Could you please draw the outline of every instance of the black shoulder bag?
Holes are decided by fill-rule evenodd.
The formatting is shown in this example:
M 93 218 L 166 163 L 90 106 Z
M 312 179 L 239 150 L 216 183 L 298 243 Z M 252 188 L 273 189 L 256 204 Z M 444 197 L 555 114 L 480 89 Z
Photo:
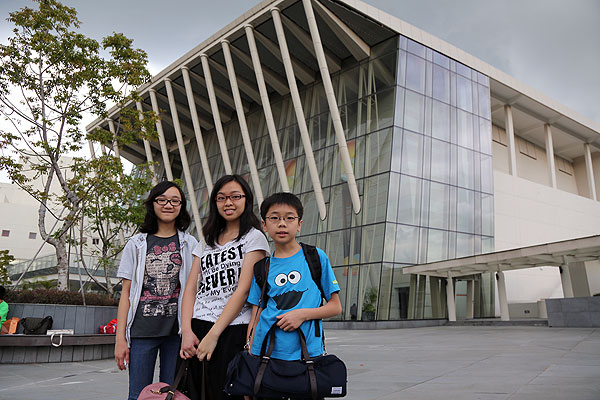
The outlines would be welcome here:
M 259 356 L 252 355 L 246 350 L 239 352 L 228 365 L 225 392 L 230 395 L 242 396 L 243 395 L 264 398 L 277 398 L 288 397 L 294 399 L 304 399 L 311 398 L 315 400 L 326 397 L 342 397 L 346 396 L 347 374 L 346 365 L 332 353 L 310 358 L 303 332 L 299 327 L 296 331 L 299 337 L 302 354 L 301 360 L 282 360 L 271 357 L 275 342 L 275 330 L 279 329 L 275 322 L 264 337 Z M 262 304 L 264 285 L 259 303 Z

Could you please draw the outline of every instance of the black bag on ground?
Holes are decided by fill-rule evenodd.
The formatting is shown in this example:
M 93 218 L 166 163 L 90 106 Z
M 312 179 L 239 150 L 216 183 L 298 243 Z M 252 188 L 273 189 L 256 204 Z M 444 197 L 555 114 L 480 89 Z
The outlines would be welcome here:
M 276 325 L 273 325 L 263 340 L 261 351 L 261 356 L 255 356 L 244 350 L 238 353 L 228 365 L 226 384 L 224 389 L 227 394 L 239 396 L 244 395 L 262 398 L 281 398 L 304 399 L 311 398 L 315 400 L 325 397 L 342 397 L 346 396 L 347 372 L 345 364 L 336 355 L 328 354 L 316 357 L 309 357 L 304 335 L 300 329 L 296 330 L 299 334 L 302 351 L 302 359 L 290 361 L 270 358 L 274 346 Z M 266 341 L 270 335 L 269 346 L 265 353 Z
M 35 335 L 45 335 L 48 330 L 52 328 L 53 320 L 51 316 L 44 317 L 30 317 L 22 318 L 19 322 L 22 328 L 24 334 Z

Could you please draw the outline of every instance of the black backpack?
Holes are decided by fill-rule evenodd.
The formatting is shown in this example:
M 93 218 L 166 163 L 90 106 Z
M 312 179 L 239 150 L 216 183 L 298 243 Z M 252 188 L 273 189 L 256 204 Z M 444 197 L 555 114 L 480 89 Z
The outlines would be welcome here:
M 306 260 L 310 270 L 312 278 L 321 293 L 321 304 L 325 296 L 321 282 L 322 269 L 318 252 L 316 247 L 304 243 L 300 243 Z M 266 304 L 268 298 L 267 294 L 269 287 L 266 274 L 266 263 L 269 257 L 265 257 L 254 264 L 254 277 L 258 286 L 262 288 L 265 286 L 263 304 Z M 320 335 L 320 325 L 317 319 L 315 326 L 315 333 L 318 338 Z

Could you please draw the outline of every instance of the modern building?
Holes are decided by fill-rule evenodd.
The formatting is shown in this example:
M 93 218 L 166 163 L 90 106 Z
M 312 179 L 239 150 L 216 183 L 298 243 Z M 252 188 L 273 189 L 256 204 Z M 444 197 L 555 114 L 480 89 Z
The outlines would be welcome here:
M 456 304 L 457 316 L 489 317 L 499 315 L 494 270 L 440 275 L 402 273 L 406 267 L 597 234 L 600 221 L 596 187 L 600 186 L 600 124 L 579 114 L 465 52 L 397 18 L 356 0 L 265 0 L 163 70 L 139 90 L 143 101 L 125 106 L 159 113 L 158 141 L 146 141 L 120 149 L 122 156 L 135 163 L 156 161 L 159 178 L 182 178 L 188 192 L 196 227 L 206 216 L 208 194 L 219 175 L 232 172 L 246 176 L 259 201 L 275 191 L 293 191 L 306 205 L 301 239 L 326 250 L 342 289 L 343 320 L 360 319 L 392 320 L 448 317 L 446 299 Z M 534 268 L 503 273 L 501 264 L 497 269 L 509 303 L 535 303 L 540 299 L 563 296 L 562 279 L 554 260 L 545 266 L 538 261 Z M 571 281 L 588 294 L 600 292 L 597 261 L 588 260 L 573 268 Z M 120 118 L 120 109 L 112 108 L 108 120 L 96 120 L 87 127 L 115 130 Z

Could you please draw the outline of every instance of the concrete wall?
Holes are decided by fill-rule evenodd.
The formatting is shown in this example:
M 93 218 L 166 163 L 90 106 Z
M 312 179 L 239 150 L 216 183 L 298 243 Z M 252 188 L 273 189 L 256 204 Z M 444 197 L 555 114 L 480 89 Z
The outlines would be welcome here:
M 558 189 L 553 189 L 545 184 L 535 183 L 520 177 L 515 177 L 497 170 L 494 173 L 495 247 L 496 251 L 598 234 L 598 227 L 600 227 L 600 202 Z M 554 267 L 542 267 L 506 272 L 507 295 L 509 303 L 524 303 L 535 302 L 539 299 L 564 297 L 558 269 Z M 600 268 L 594 268 L 593 275 L 588 280 L 596 288 L 600 288 Z M 587 272 L 592 271 L 591 267 L 586 267 Z M 497 315 L 500 311 L 496 306 Z
M 551 327 L 600 327 L 600 296 L 594 297 L 581 297 L 575 298 L 553 299 L 546 300 L 546 304 L 548 316 L 548 325 Z

